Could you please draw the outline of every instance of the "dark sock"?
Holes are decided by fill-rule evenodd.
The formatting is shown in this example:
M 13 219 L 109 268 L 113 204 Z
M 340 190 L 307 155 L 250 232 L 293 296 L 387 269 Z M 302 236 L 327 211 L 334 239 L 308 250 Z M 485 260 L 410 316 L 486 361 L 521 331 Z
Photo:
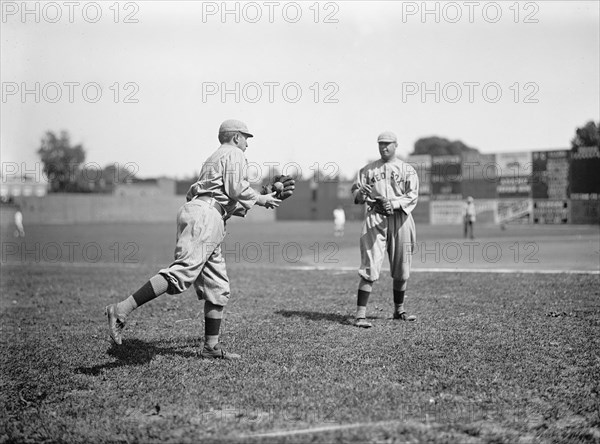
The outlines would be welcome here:
M 358 290 L 357 302 L 357 306 L 361 306 L 366 307 L 367 305 L 370 294 L 371 293 L 363 290 Z
M 357 307 L 356 318 L 358 319 L 362 319 L 366 318 L 366 308 L 370 294 L 370 292 L 362 290 L 358 290 L 357 303 Z
M 404 290 L 395 290 L 394 288 L 393 293 L 394 304 L 404 304 L 405 292 Z
M 205 317 L 205 345 L 212 349 L 217 344 L 219 340 L 220 328 L 222 319 L 217 319 Z
M 167 291 L 168 287 L 168 281 L 161 275 L 158 274 L 153 277 L 132 295 L 133 298 L 137 304 L 138 307 L 150 301 L 163 294 Z

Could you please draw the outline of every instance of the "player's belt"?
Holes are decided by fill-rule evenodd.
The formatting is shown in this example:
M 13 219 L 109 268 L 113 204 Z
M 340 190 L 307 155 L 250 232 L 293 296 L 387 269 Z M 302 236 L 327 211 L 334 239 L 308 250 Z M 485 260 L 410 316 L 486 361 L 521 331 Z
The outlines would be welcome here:
M 201 200 L 206 202 L 218 211 L 222 218 L 226 214 L 224 209 L 221 204 L 218 203 L 213 197 L 205 196 L 196 196 L 195 199 Z

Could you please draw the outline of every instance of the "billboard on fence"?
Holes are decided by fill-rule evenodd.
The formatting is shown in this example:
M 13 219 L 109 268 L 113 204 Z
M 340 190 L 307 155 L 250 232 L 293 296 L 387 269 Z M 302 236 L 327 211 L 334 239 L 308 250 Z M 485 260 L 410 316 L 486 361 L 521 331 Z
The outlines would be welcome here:
M 533 206 L 534 204 L 533 222 L 539 224 L 565 224 L 570 222 L 570 209 L 569 200 L 534 200 Z
M 533 201 L 530 199 L 507 199 L 498 201 L 498 222 L 501 224 L 530 224 L 533 218 Z
M 455 155 L 444 155 L 440 156 L 432 156 L 432 167 L 431 172 L 432 194 L 434 200 L 462 200 L 462 163 L 461 156 Z
M 494 183 L 497 179 L 498 168 L 496 162 L 496 154 L 465 153 L 462 158 L 462 180 L 463 184 L 468 182 L 484 180 L 488 182 Z
M 495 199 L 488 200 L 482 199 L 475 199 L 474 202 L 476 213 L 476 223 L 481 223 L 485 224 L 498 223 L 498 201 Z
M 470 196 L 476 199 L 496 199 L 498 195 L 497 192 L 497 184 L 495 180 L 479 179 L 476 180 L 462 181 L 462 188 L 463 200 Z
M 575 200 L 571 199 L 571 223 L 576 224 L 600 224 L 600 200 Z
M 430 204 L 431 217 L 430 218 L 432 225 L 457 225 L 463 223 L 464 202 L 460 201 L 432 201 Z
M 499 198 L 528 198 L 531 194 L 531 181 L 530 177 L 500 177 L 497 187 L 497 193 Z
M 569 199 L 570 151 L 569 150 L 557 150 L 555 151 L 543 151 L 533 152 L 532 159 L 532 164 L 533 168 L 532 175 L 532 197 L 535 199 Z
M 430 155 L 412 155 L 414 156 L 409 156 L 406 162 L 415 168 L 418 176 L 419 182 L 419 195 L 431 195 L 431 173 L 432 159 Z
M 532 152 L 517 152 L 513 153 L 496 153 L 496 161 L 497 173 L 499 177 L 526 177 L 532 174 Z
M 570 190 L 570 198 L 576 200 L 596 200 L 600 194 L 600 147 L 580 147 L 575 151 L 571 153 Z

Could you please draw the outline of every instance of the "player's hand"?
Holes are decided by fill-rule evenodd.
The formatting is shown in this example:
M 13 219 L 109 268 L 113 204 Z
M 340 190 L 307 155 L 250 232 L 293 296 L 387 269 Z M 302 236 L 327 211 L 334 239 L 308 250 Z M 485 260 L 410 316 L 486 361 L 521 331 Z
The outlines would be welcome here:
M 372 187 L 368 184 L 363 184 L 358 190 L 360 194 L 361 194 L 365 197 L 370 197 L 370 196 L 372 192 Z
M 264 206 L 269 209 L 273 209 L 277 207 L 278 207 L 281 202 L 281 200 L 276 197 L 277 193 L 278 192 L 274 192 L 264 196 L 265 200 Z

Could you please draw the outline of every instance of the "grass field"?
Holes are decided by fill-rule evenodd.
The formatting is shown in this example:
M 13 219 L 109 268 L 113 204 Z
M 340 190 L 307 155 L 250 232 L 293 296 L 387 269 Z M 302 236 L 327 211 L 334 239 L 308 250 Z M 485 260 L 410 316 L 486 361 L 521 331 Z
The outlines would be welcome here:
M 387 272 L 376 285 L 367 312 L 375 327 L 365 331 L 351 326 L 355 306 L 358 224 L 349 224 L 346 236 L 334 239 L 327 223 L 277 223 L 268 227 L 236 223 L 228 226 L 227 259 L 233 294 L 223 325 L 222 340 L 228 349 L 243 354 L 241 362 L 205 361 L 197 355 L 203 331 L 202 306 L 192 293 L 162 297 L 136 311 L 130 319 L 121 348 L 109 342 L 103 310 L 105 304 L 122 299 L 172 259 L 174 224 L 28 227 L 26 242 L 3 236 L 1 280 L 1 410 L 0 441 L 5 442 L 447 442 L 600 442 L 600 292 L 598 269 L 598 227 L 510 227 L 504 232 L 495 227 L 478 227 L 476 246 L 460 240 L 460 227 L 418 227 L 420 248 L 430 254 L 414 257 L 414 272 L 408 287 L 407 308 L 419 317 L 416 323 L 397 323 L 391 319 L 391 281 Z

